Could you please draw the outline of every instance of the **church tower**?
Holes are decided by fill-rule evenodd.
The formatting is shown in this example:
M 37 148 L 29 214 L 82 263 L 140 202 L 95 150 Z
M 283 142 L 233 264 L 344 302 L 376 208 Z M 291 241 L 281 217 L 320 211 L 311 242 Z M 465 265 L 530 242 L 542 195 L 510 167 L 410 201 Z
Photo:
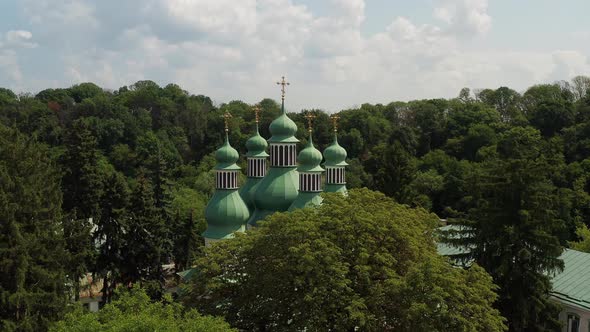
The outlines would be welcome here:
M 348 164 L 346 162 L 347 153 L 345 149 L 338 144 L 337 129 L 338 128 L 337 124 L 339 117 L 338 115 L 332 115 L 331 118 L 333 123 L 334 133 L 334 140 L 324 151 L 324 155 L 325 161 L 324 165 L 326 170 L 326 185 L 324 191 L 327 192 L 337 192 L 346 193 L 345 168 Z
M 240 194 L 248 207 L 251 215 L 254 213 L 255 208 L 254 199 L 254 195 L 259 183 L 266 176 L 266 163 L 268 155 L 266 152 L 268 145 L 265 139 L 259 134 L 259 118 L 260 108 L 257 104 L 254 109 L 256 126 L 254 135 L 248 139 L 246 143 L 247 153 L 247 179 L 244 185 L 240 190 Z
M 287 116 L 284 105 L 285 93 L 285 89 L 288 84 L 282 76 L 281 82 L 277 82 L 281 87 L 281 94 L 282 100 L 280 116 L 271 123 L 269 128 L 272 136 L 268 141 L 270 148 L 270 167 L 267 174 L 259 183 L 256 189 L 254 196 L 255 211 L 248 222 L 249 227 L 256 226 L 257 222 L 265 218 L 266 216 L 278 211 L 287 211 L 297 196 L 299 187 L 296 160 L 297 153 L 296 146 L 298 139 L 294 136 L 297 130 L 296 124 Z
M 209 246 L 211 242 L 233 237 L 234 232 L 243 232 L 245 229 L 245 225 L 250 215 L 248 208 L 238 192 L 238 173 L 241 168 L 235 164 L 239 157 L 238 151 L 230 145 L 228 135 L 228 121 L 231 116 L 227 111 L 224 115 L 225 125 L 225 141 L 222 147 L 217 150 L 215 156 L 217 163 L 215 169 L 215 176 L 216 190 L 213 196 L 210 200 L 205 210 L 205 216 L 207 223 L 207 228 L 202 235 L 205 239 L 205 244 Z
M 299 193 L 296 199 L 289 208 L 290 211 L 311 206 L 317 206 L 321 203 L 322 199 L 320 195 L 322 191 L 322 174 L 324 170 L 320 165 L 322 158 L 321 152 L 314 147 L 312 137 L 312 121 L 315 116 L 311 114 L 307 114 L 306 116 L 308 123 L 309 138 L 306 147 L 299 153 L 298 160 L 299 165 L 297 170 L 299 174 Z

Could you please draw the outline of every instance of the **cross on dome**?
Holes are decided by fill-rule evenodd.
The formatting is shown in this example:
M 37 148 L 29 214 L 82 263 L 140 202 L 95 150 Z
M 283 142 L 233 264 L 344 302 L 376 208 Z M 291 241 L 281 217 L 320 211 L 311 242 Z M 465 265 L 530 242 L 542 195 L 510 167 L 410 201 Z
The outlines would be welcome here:
M 284 101 L 285 95 L 285 87 L 288 85 L 290 85 L 290 83 L 285 81 L 285 77 L 283 75 L 282 78 L 280 82 L 276 82 L 277 85 L 281 85 L 281 96 L 283 101 Z
M 340 116 L 336 114 L 334 114 L 330 116 L 331 119 L 333 124 L 333 128 L 334 132 L 337 132 L 338 130 L 338 121 L 340 118 Z
M 307 113 L 304 117 L 308 120 L 308 130 L 311 134 L 312 130 L 312 122 L 315 117 L 316 119 L 316 115 L 315 115 L 311 113 Z
M 260 106 L 258 105 L 260 104 L 256 104 L 253 108 L 253 110 L 255 114 L 255 121 L 257 125 L 259 122 L 259 117 L 261 110 Z
M 229 125 L 229 119 L 233 117 L 232 116 L 227 110 L 223 115 L 224 121 L 224 126 L 226 134 L 228 131 Z

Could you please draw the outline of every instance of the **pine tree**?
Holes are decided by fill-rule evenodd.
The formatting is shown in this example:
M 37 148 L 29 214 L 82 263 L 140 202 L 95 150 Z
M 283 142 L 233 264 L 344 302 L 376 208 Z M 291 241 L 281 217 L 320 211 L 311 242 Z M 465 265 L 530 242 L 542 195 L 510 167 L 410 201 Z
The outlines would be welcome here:
M 127 207 L 129 199 L 129 194 L 127 184 L 123 175 L 118 172 L 113 172 L 106 180 L 104 185 L 105 191 L 100 203 L 101 207 L 101 211 L 93 237 L 98 249 L 94 271 L 97 276 L 103 279 L 103 285 L 102 294 L 103 304 L 110 302 L 112 295 L 117 283 L 120 279 L 121 271 L 126 264 L 123 258 L 123 251 L 125 250 L 124 235 L 124 231 L 127 224 Z
M 0 331 L 41 331 L 46 329 L 49 322 L 60 318 L 64 311 L 67 299 L 65 271 L 63 267 L 66 254 L 61 226 L 61 206 L 62 198 L 59 186 L 59 177 L 53 162 L 48 157 L 48 149 L 21 135 L 15 130 L 0 126 L 0 272 Z
M 125 233 L 125 240 L 126 250 L 124 259 L 126 267 L 125 274 L 126 283 L 130 283 L 153 280 L 154 281 L 163 282 L 162 257 L 166 254 L 164 245 L 166 233 L 166 226 L 154 202 L 154 195 L 150 181 L 145 177 L 144 172 L 140 170 L 135 187 L 132 193 L 129 208 L 129 215 L 128 226 Z

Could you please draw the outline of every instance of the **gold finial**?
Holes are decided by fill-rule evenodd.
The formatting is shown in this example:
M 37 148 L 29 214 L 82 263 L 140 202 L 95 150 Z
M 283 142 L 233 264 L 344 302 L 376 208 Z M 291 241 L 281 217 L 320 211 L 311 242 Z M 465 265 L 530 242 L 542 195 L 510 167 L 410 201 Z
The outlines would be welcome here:
M 276 82 L 277 85 L 281 85 L 281 93 L 282 101 L 284 101 L 285 95 L 285 87 L 288 85 L 290 85 L 290 83 L 285 81 L 285 77 L 283 75 L 282 78 L 280 82 Z
M 340 116 L 336 114 L 334 114 L 330 116 L 331 119 L 333 124 L 333 128 L 334 132 L 337 132 L 338 128 L 338 121 L 340 118 Z
M 225 126 L 225 131 L 227 134 L 229 126 L 228 125 L 229 119 L 233 117 L 232 116 L 227 110 L 223 115 Z
M 308 112 L 304 117 L 308 120 L 308 130 L 311 134 L 312 130 L 312 122 L 315 117 L 316 119 L 316 115 L 313 114 Z
M 258 124 L 260 119 L 259 117 L 260 111 L 261 113 L 261 109 L 259 105 L 260 104 L 256 104 L 253 108 L 253 110 L 255 114 L 255 120 L 256 124 Z

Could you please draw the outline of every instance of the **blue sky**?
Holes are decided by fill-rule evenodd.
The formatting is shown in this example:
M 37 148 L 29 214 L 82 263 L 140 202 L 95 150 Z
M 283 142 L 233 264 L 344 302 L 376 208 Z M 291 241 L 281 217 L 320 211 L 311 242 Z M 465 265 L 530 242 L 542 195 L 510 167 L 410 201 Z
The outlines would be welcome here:
M 176 83 L 191 93 L 211 96 L 218 103 L 239 99 L 252 103 L 266 97 L 278 98 L 279 92 L 274 83 L 283 74 L 292 82 L 287 97 L 287 106 L 292 110 L 317 107 L 332 111 L 355 106 L 365 102 L 386 103 L 392 101 L 456 96 L 461 87 L 494 88 L 504 85 L 522 91 L 530 85 L 569 79 L 576 75 L 590 75 L 590 28 L 586 15 L 590 10 L 590 1 L 583 0 L 273 0 L 101 0 L 0 0 L 0 86 L 10 88 L 17 92 L 36 92 L 47 87 L 66 87 L 89 80 L 111 90 L 147 78 L 162 85 Z

